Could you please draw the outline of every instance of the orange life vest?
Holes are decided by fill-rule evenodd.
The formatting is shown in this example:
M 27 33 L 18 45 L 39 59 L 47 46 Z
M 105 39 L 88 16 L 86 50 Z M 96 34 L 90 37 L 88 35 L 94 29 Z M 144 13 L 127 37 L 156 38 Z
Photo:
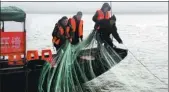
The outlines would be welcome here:
M 65 35 L 67 37 L 65 38 L 70 38 L 71 37 L 69 33 L 70 33 L 70 27 L 66 27 L 66 34 L 64 30 L 61 26 L 59 26 L 59 30 L 58 30 L 60 35 Z M 59 45 L 60 41 L 60 39 L 56 37 L 53 37 L 52 42 L 56 44 L 57 45 Z
M 78 34 L 79 38 L 81 36 L 83 36 L 83 20 L 81 20 L 79 24 Z M 70 22 L 72 26 L 73 30 L 74 33 L 76 30 L 76 22 L 74 18 L 70 18 Z
M 98 15 L 97 20 L 108 19 L 110 18 L 110 12 L 109 11 L 104 14 L 105 13 L 101 10 L 97 10 Z M 97 29 L 100 29 L 100 26 L 98 26 Z
M 97 20 L 108 19 L 110 18 L 110 12 L 108 10 L 108 13 L 107 11 L 105 15 L 104 12 L 101 10 L 97 10 L 98 15 Z

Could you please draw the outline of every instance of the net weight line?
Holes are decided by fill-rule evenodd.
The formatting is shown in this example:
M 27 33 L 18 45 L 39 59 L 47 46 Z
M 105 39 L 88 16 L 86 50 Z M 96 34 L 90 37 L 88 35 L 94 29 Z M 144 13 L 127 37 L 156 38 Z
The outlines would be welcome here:
M 125 44 L 122 45 L 126 46 L 124 47 L 128 49 L 129 53 L 131 53 L 131 54 L 136 60 L 137 61 L 145 68 L 148 72 L 161 82 L 162 84 L 167 85 L 169 85 L 163 81 L 149 70 L 142 62 L 138 59 L 137 58 L 128 48 Z M 110 0 L 110 4 L 111 8 L 112 8 L 112 4 Z M 111 10 L 111 17 L 112 15 L 112 9 Z
M 150 70 L 138 59 L 137 58 L 128 48 L 125 44 L 122 45 L 126 46 L 124 47 L 128 49 L 129 53 L 131 53 L 131 54 L 134 58 L 134 59 L 140 63 L 148 72 L 161 82 L 162 84 L 167 85 L 168 85 L 168 84 L 161 80 L 161 79 L 151 72 L 151 70 Z

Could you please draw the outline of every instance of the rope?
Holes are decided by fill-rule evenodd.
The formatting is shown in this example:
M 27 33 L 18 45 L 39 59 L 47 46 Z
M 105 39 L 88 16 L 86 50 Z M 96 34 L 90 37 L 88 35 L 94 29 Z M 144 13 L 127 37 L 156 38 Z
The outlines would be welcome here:
M 136 60 L 137 61 L 144 67 L 147 71 L 157 79 L 163 84 L 168 85 L 168 84 L 163 81 L 149 70 L 140 60 L 138 60 L 136 56 L 129 50 L 126 45 L 122 44 L 125 46 L 125 49 L 126 47 L 131 54 Z M 110 0 L 110 7 L 112 8 L 112 4 Z M 111 10 L 111 17 L 112 15 L 112 9 Z
M 142 63 L 138 58 L 137 60 L 137 57 L 128 49 L 126 45 L 122 44 L 125 46 L 125 49 L 126 47 L 131 54 L 136 60 L 137 61 L 145 68 L 148 72 L 161 82 L 162 84 L 167 85 L 169 84 L 167 84 L 154 74 Z
M 111 1 L 110 1 L 111 13 L 111 17 L 113 15 L 112 12 L 112 5 Z

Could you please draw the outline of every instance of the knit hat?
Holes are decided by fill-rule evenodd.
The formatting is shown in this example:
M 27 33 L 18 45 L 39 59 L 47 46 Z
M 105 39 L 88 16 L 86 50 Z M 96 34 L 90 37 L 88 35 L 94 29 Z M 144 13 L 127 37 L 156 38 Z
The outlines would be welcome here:
M 79 11 L 78 10 L 77 15 L 82 15 L 82 13 L 83 12 Z
M 103 10 L 103 8 L 108 7 L 108 11 L 112 10 L 111 9 L 110 5 L 107 3 L 105 3 L 103 4 L 101 9 Z
M 64 16 L 60 19 L 62 20 L 69 19 L 65 16 Z

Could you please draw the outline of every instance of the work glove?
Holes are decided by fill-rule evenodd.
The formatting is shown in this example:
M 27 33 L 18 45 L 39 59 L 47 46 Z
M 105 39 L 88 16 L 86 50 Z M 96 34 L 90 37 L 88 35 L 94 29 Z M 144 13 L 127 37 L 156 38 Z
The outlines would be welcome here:
M 95 23 L 94 30 L 98 30 L 99 26 L 100 25 L 96 24 Z
M 72 38 L 69 38 L 70 43 L 72 43 Z
M 123 44 L 123 41 L 121 40 L 118 42 L 121 44 Z
M 82 41 L 83 41 L 83 35 L 82 37 L 81 35 L 79 40 Z
M 114 25 L 116 21 L 114 20 L 110 20 L 110 25 Z

